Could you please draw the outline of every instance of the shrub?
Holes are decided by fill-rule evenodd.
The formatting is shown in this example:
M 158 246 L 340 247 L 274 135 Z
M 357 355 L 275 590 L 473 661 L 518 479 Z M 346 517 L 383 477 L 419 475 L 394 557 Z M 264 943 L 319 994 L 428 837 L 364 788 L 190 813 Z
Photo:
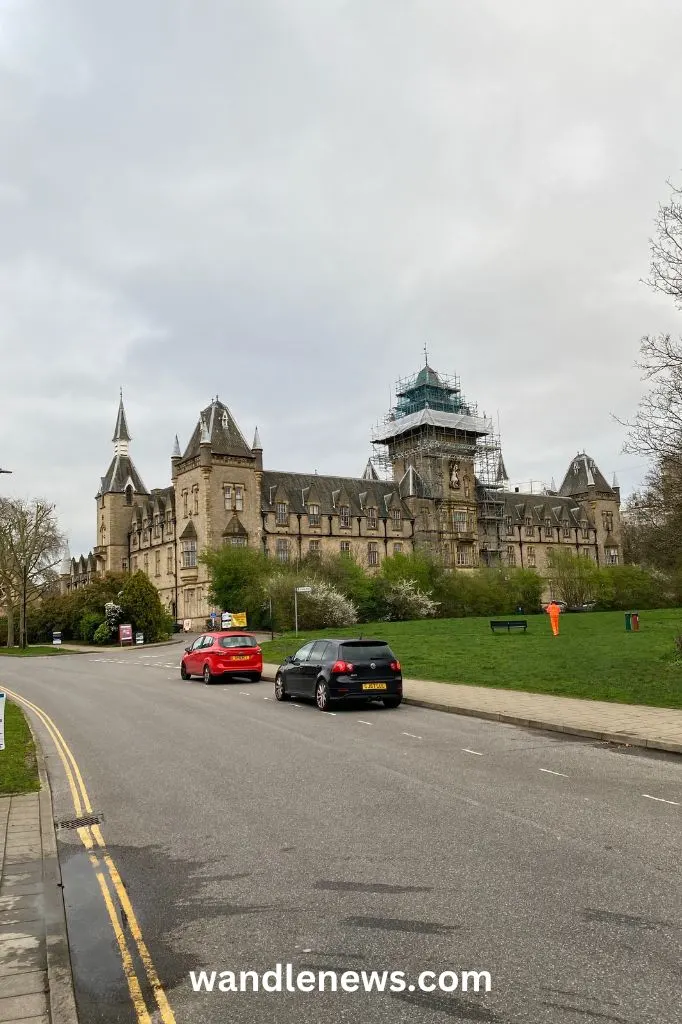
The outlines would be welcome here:
M 304 575 L 289 572 L 275 574 L 266 581 L 263 588 L 267 606 L 272 602 L 274 618 L 279 629 L 292 629 L 295 623 L 294 604 L 294 588 L 302 586 L 312 586 L 312 592 L 298 595 L 298 629 L 319 629 L 327 627 L 352 625 L 358 621 L 357 610 L 352 601 L 323 579 L 308 574 Z
M 112 635 L 111 630 L 105 621 L 96 630 L 93 636 L 94 644 L 103 645 L 108 643 L 111 641 Z
M 101 616 L 95 612 L 86 612 L 81 619 L 79 627 L 79 638 L 87 643 L 92 643 L 96 632 L 102 624 Z
M 439 604 L 418 588 L 416 580 L 400 578 L 392 580 L 383 580 L 379 578 L 377 582 L 377 602 L 380 606 L 381 610 L 380 618 L 387 621 L 403 621 L 435 616 Z
M 111 635 L 115 633 L 118 626 L 122 622 L 123 611 L 122 607 L 112 601 L 110 601 L 105 604 L 105 623 Z

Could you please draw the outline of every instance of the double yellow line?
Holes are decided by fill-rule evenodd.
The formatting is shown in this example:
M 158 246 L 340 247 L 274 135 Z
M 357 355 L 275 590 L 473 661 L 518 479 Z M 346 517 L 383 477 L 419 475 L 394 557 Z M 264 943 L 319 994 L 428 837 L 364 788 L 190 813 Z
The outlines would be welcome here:
M 131 998 L 140 1024 L 152 1024 L 127 940 L 118 917 L 112 894 L 112 889 L 124 914 L 159 1011 L 160 1019 L 164 1024 L 176 1024 L 174 1016 L 144 940 L 134 911 L 117 869 L 108 851 L 98 824 L 78 828 L 78 834 L 89 855 L 114 932 Z M 44 711 L 27 699 L 4 687 L 7 695 L 33 712 L 43 724 L 52 738 L 65 770 L 77 818 L 92 814 L 92 806 L 78 765 L 68 745 L 54 722 Z

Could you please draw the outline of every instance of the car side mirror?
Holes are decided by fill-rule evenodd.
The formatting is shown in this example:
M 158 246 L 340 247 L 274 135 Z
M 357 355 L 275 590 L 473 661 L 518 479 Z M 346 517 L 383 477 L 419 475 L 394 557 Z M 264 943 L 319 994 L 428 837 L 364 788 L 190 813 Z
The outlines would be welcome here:
M 192 652 L 191 651 L 192 647 L 189 645 L 184 648 L 184 649 L 186 653 Z

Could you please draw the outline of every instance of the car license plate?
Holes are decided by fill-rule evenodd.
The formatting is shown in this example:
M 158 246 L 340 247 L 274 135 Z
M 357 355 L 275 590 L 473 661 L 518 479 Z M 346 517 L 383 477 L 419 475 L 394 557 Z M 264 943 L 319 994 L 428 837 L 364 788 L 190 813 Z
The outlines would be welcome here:
M 248 655 L 237 655 L 239 656 L 234 656 L 233 660 L 238 661 L 250 660 Z
M 362 690 L 387 690 L 387 683 L 382 682 L 380 683 L 368 683 L 362 684 Z

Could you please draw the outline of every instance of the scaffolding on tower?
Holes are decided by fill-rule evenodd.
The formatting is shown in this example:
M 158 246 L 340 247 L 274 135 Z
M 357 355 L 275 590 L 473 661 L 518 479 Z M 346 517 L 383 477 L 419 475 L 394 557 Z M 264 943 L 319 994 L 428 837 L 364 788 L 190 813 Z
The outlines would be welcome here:
M 468 458 L 474 461 L 478 525 L 482 532 L 481 551 L 485 564 L 499 564 L 504 516 L 504 491 L 509 482 L 502 458 L 500 438 L 491 417 L 479 414 L 477 406 L 464 398 L 458 376 L 438 374 L 427 364 L 416 375 L 398 380 L 395 390 L 396 402 L 384 418 L 371 430 L 374 453 L 371 460 L 380 478 L 392 480 L 396 463 L 410 464 L 422 478 L 429 496 L 438 502 L 438 534 L 446 534 L 456 502 L 443 491 L 442 459 Z

